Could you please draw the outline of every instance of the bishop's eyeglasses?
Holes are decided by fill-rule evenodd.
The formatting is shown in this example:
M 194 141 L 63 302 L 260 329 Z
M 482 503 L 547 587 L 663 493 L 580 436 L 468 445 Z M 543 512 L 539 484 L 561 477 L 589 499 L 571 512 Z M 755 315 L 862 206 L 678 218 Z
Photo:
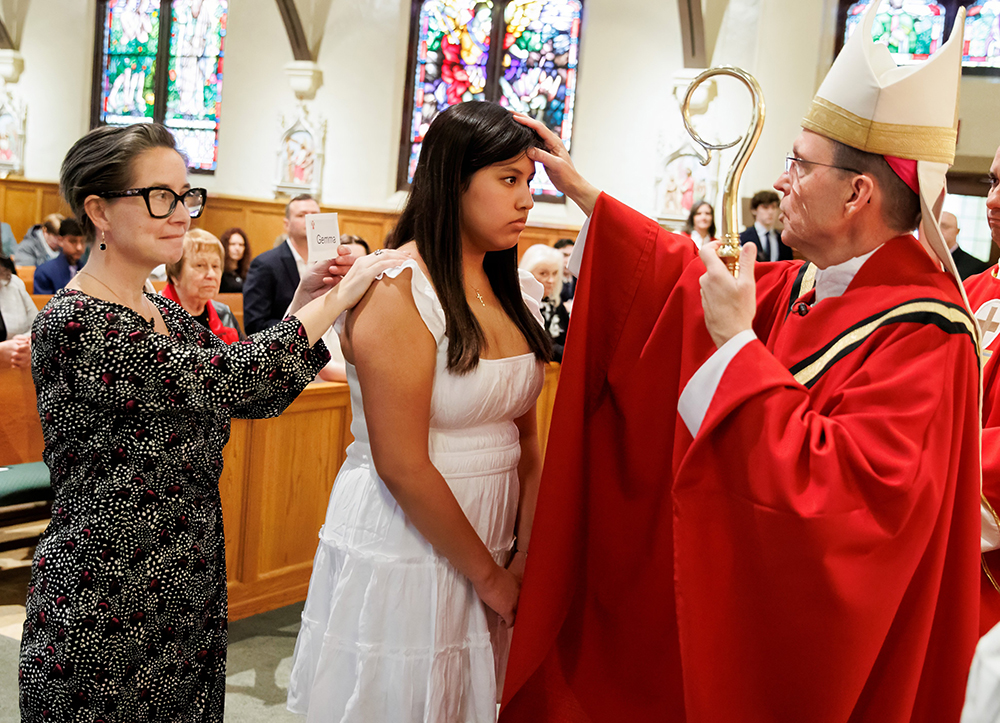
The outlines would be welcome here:
M 192 188 L 182 194 L 175 193 L 172 189 L 164 187 L 147 187 L 97 194 L 100 198 L 110 199 L 115 198 L 140 196 L 144 199 L 149 215 L 155 219 L 161 219 L 169 217 L 175 211 L 178 201 L 183 204 L 192 219 L 199 217 L 204 209 L 207 197 L 207 191 L 203 188 Z
M 829 164 L 799 158 L 792 155 L 786 155 L 785 172 L 790 176 L 795 177 L 799 177 L 796 164 L 806 164 L 815 165 L 843 170 L 847 171 L 854 174 L 864 175 L 862 172 L 855 169 Z

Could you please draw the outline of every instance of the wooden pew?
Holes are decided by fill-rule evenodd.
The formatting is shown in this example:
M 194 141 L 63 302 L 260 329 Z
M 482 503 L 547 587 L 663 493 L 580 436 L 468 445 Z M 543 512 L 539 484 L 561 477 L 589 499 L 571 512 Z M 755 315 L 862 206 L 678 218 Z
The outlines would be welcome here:
M 42 294 L 31 294 L 32 300 L 39 311 L 45 306 L 52 297 L 52 295 Z
M 7 465 L 41 461 L 43 446 L 42 431 L 37 409 L 35 390 L 30 369 L 9 369 L 0 369 L 0 387 L 3 391 L 3 410 L 0 414 L 0 465 Z
M 36 266 L 18 266 L 16 269 L 17 276 L 23 281 L 26 287 L 27 293 L 32 294 L 33 292 L 33 279 Z

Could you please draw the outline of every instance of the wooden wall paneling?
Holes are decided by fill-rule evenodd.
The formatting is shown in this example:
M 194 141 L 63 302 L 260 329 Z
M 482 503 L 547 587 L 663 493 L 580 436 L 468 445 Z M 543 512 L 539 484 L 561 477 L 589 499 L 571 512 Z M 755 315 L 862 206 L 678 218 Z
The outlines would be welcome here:
M 58 213 L 66 217 L 74 217 L 69 205 L 63 199 L 59 192 L 58 184 L 51 185 L 47 185 L 42 188 L 41 203 L 39 214 L 34 223 L 39 223 L 46 216 L 53 213 Z M 23 234 L 17 237 L 19 242 L 23 238 Z
M 341 214 L 338 219 L 340 230 L 342 235 L 352 234 L 364 239 L 373 251 L 384 246 L 385 230 L 385 223 L 383 219 L 371 219 L 355 218 L 348 214 Z
M 219 238 L 227 229 L 235 227 L 242 227 L 245 219 L 244 210 L 226 207 L 210 210 L 213 204 L 212 198 L 210 199 L 201 218 L 197 219 L 194 224 Z
M 236 583 L 243 581 L 244 540 L 247 499 L 245 481 L 248 477 L 249 465 L 251 454 L 251 421 L 242 419 L 233 419 L 231 423 L 230 441 L 223 450 L 223 469 L 219 482 L 219 487 L 223 510 L 227 571 L 227 582 Z
M 42 206 L 42 188 L 33 184 L 11 184 L 7 185 L 4 201 L 2 221 L 10 224 L 16 240 L 20 242 L 27 230 L 42 218 L 41 210 Z
M 283 207 L 276 210 L 270 210 L 265 208 L 253 207 L 247 210 L 247 224 L 244 228 L 250 236 L 256 256 L 274 247 L 274 242 L 279 235 L 284 234 L 284 218 Z

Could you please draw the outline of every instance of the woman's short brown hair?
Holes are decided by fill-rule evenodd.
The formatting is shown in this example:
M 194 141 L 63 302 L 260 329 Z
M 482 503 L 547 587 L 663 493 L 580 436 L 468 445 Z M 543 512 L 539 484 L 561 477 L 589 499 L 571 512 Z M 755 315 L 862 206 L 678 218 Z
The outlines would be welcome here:
M 225 264 L 225 251 L 220 241 L 212 234 L 200 228 L 192 228 L 185 234 L 183 242 L 183 251 L 181 257 L 175 262 L 166 265 L 166 272 L 170 282 L 176 284 L 180 277 L 185 259 L 204 253 L 217 253 L 223 268 Z

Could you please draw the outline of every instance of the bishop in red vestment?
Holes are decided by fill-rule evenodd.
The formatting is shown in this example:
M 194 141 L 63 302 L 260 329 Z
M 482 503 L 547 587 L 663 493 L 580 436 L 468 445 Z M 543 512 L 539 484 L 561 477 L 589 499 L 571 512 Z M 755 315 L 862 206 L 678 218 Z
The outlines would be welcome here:
M 775 188 L 783 193 L 784 241 L 813 262 L 753 263 L 755 249 L 746 246 L 740 280 L 733 281 L 708 245 L 699 254 L 691 243 L 598 191 L 579 176 L 555 135 L 530 120 L 551 152 L 532 151 L 554 181 L 591 216 L 573 255 L 583 256 L 504 690 L 500 723 L 659 721 L 702 723 L 885 723 L 958 721 L 978 631 L 980 500 L 979 376 L 977 334 L 958 282 L 909 235 L 943 183 L 944 164 L 871 152 L 869 126 L 843 124 L 843 118 L 902 117 L 879 98 L 921 93 L 919 74 L 882 74 L 884 84 L 854 100 L 856 77 L 829 78 L 871 62 L 883 69 L 896 67 L 869 47 L 876 2 L 843 51 L 856 57 L 831 69 Z M 935 128 L 937 154 L 955 150 L 953 128 Z M 956 84 L 961 31 L 957 29 L 946 48 Z M 878 137 L 907 145 L 903 130 L 885 122 Z M 935 220 L 928 243 L 947 257 Z

